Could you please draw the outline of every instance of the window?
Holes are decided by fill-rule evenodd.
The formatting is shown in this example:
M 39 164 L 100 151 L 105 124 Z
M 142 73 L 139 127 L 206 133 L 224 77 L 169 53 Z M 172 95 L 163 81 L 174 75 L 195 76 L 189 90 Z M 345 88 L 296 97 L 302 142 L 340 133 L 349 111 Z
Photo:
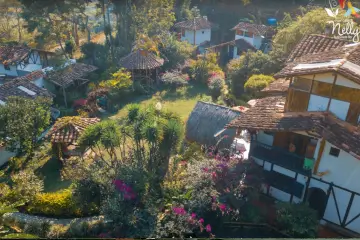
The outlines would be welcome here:
M 10 70 L 10 66 L 8 65 L 4 65 L 5 70 Z
M 204 32 L 206 31 L 202 31 L 202 34 L 206 33 Z
M 238 29 L 236 31 L 237 36 L 238 35 L 243 36 L 243 31 Z
M 340 149 L 332 147 L 331 146 L 329 154 L 333 156 L 338 157 L 340 152 Z
M 244 36 L 247 37 L 251 37 L 249 32 L 245 31 L 244 32 Z

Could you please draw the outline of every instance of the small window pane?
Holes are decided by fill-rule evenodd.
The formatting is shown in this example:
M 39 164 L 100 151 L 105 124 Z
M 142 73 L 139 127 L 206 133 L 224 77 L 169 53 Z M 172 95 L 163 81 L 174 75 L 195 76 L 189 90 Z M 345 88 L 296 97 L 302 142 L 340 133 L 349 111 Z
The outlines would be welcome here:
M 291 85 L 293 88 L 302 90 L 307 91 L 309 92 L 311 88 L 312 79 L 308 79 L 296 77 L 293 79 L 293 81 Z
M 250 36 L 249 32 L 245 31 L 244 32 L 244 36 L 246 37 L 250 37 Z
M 332 147 L 331 146 L 330 153 L 329 154 L 333 156 L 338 157 L 340 152 L 340 149 Z

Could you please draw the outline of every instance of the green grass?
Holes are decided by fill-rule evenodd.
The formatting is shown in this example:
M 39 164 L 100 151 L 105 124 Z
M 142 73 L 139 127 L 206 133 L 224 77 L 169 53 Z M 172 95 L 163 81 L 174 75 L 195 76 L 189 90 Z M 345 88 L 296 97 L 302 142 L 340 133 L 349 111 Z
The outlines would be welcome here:
M 180 88 L 175 91 L 171 91 L 167 89 L 163 90 L 160 90 L 151 96 L 146 98 L 144 97 L 135 98 L 128 104 L 135 103 L 141 104 L 141 106 L 147 106 L 161 102 L 163 109 L 172 111 L 176 113 L 185 121 L 195 106 L 198 100 L 211 101 L 211 98 L 208 94 L 207 86 L 199 85 L 191 85 L 186 87 Z M 126 105 L 120 109 L 117 114 L 116 114 L 110 118 L 120 118 L 126 116 L 127 112 L 127 105 Z
M 47 192 L 54 192 L 63 189 L 67 188 L 70 186 L 71 182 L 70 180 L 64 180 L 64 182 L 61 178 L 61 173 L 62 165 L 60 161 L 54 158 L 50 158 L 41 168 L 36 169 L 36 174 L 43 176 L 44 180 L 44 191 Z

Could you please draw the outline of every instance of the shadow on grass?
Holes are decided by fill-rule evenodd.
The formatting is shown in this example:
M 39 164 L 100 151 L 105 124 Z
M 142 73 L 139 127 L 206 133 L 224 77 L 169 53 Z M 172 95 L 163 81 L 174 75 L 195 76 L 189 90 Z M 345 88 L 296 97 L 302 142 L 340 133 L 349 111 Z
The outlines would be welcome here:
M 54 158 L 51 158 L 41 168 L 38 168 L 35 172 L 36 174 L 41 175 L 44 179 L 44 191 L 47 192 L 54 192 L 63 189 L 67 188 L 70 186 L 71 182 L 70 180 L 66 180 L 62 181 L 61 176 L 62 163 L 58 160 Z
M 166 89 L 164 94 L 160 94 L 162 95 L 162 99 L 166 101 L 175 101 L 179 99 L 189 99 L 200 98 L 200 96 L 209 94 L 209 92 L 206 85 L 198 83 L 192 83 L 187 86 L 182 88 L 178 88 L 176 91 L 172 90 Z

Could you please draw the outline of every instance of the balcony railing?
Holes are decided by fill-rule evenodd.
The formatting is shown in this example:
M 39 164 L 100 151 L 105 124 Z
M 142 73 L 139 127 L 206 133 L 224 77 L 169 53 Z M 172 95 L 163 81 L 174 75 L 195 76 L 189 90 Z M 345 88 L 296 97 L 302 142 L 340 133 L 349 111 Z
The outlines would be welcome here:
M 280 166 L 307 176 L 310 176 L 312 173 L 312 169 L 308 169 L 304 168 L 304 162 L 305 158 L 295 154 L 288 152 L 280 147 L 270 146 L 253 140 L 251 143 L 251 150 L 250 155 L 258 159 L 263 160 L 268 162 L 273 163 Z

